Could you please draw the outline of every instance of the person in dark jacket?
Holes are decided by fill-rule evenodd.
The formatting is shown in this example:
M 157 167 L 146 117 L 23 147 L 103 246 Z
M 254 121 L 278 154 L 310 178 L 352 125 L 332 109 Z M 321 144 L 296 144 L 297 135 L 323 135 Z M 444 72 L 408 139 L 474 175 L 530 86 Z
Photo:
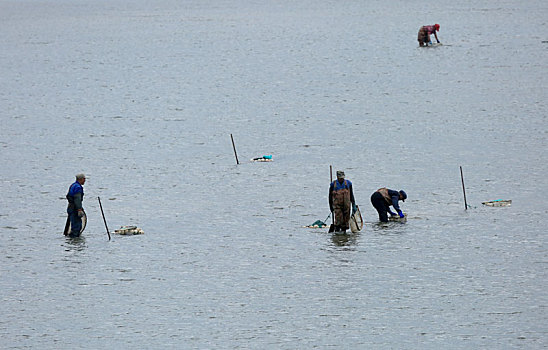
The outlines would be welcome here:
M 356 210 L 356 208 L 351 181 L 345 179 L 345 173 L 342 171 L 337 171 L 337 179 L 330 184 L 329 191 L 329 202 L 330 210 L 334 215 L 334 219 L 335 231 L 340 232 L 345 232 L 348 228 L 350 217 L 350 213 L 351 207 L 353 214 Z
M 68 235 L 70 237 L 79 237 L 82 226 L 82 217 L 86 215 L 83 209 L 82 203 L 84 195 L 83 186 L 86 180 L 85 174 L 76 174 L 76 181 L 70 186 L 66 197 L 68 201 L 67 213 L 68 213 L 71 226 L 70 234 L 69 232 Z
M 406 193 L 403 190 L 397 191 L 386 188 L 381 188 L 372 194 L 371 198 L 371 202 L 373 206 L 377 211 L 381 222 L 388 222 L 388 213 L 392 216 L 399 215 L 400 218 L 404 218 L 405 216 L 401 210 L 398 203 L 399 200 L 405 201 L 407 197 Z M 390 210 L 390 206 L 393 206 L 397 213 L 397 214 Z

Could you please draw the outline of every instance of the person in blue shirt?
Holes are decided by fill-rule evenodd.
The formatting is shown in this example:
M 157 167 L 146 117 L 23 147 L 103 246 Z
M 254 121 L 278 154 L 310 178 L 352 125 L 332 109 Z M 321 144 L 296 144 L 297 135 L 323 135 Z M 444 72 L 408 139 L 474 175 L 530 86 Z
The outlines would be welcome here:
M 400 218 L 404 218 L 405 216 L 399 206 L 398 201 L 400 200 L 405 201 L 407 194 L 403 190 L 397 191 L 386 188 L 381 188 L 372 194 L 371 198 L 371 202 L 373 206 L 377 211 L 381 222 L 388 222 L 388 213 L 392 216 L 399 215 Z M 397 213 L 397 214 L 390 210 L 390 206 L 393 206 Z
M 66 196 L 68 203 L 67 211 L 69 218 L 71 226 L 70 232 L 66 232 L 64 233 L 70 237 L 79 237 L 82 226 L 82 218 L 85 214 L 82 204 L 83 199 L 84 195 L 83 186 L 86 180 L 85 174 L 76 174 L 76 180 L 69 188 L 68 192 Z
M 342 171 L 336 171 L 337 179 L 330 184 L 329 191 L 329 202 L 330 210 L 334 216 L 334 224 L 336 232 L 346 232 L 349 224 L 351 206 L 352 204 L 352 212 L 356 212 L 356 208 L 351 181 L 345 179 L 345 173 Z

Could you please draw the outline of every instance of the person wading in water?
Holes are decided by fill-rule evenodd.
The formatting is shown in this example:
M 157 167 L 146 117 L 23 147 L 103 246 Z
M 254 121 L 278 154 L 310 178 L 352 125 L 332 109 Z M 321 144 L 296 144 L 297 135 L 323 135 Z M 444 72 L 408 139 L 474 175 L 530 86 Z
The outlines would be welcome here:
M 85 214 L 82 205 L 84 195 L 83 186 L 86 180 L 85 174 L 76 174 L 76 181 L 70 186 L 66 197 L 68 201 L 67 213 L 68 213 L 71 226 L 70 232 L 65 232 L 65 234 L 72 238 L 80 236 L 80 232 L 82 228 L 82 218 Z
M 329 201 L 330 211 L 334 213 L 334 224 L 336 232 L 345 232 L 348 228 L 350 217 L 350 205 L 352 205 L 352 212 L 356 212 L 356 208 L 351 181 L 345 179 L 345 173 L 342 171 L 336 171 L 337 179 L 330 184 L 329 191 Z
M 403 190 L 397 191 L 386 188 L 381 188 L 372 194 L 371 198 L 371 202 L 373 206 L 377 211 L 381 222 L 388 222 L 388 212 L 392 217 L 397 215 L 401 218 L 404 218 L 405 216 L 401 210 L 398 203 L 399 200 L 405 201 L 407 194 Z M 390 210 L 390 206 L 394 207 L 398 214 L 395 213 Z
M 421 47 L 424 47 L 432 44 L 430 37 L 433 33 L 435 37 L 438 44 L 440 43 L 436 32 L 440 30 L 440 26 L 439 24 L 436 24 L 432 25 L 426 25 L 421 27 L 418 33 L 418 37 L 417 39 Z

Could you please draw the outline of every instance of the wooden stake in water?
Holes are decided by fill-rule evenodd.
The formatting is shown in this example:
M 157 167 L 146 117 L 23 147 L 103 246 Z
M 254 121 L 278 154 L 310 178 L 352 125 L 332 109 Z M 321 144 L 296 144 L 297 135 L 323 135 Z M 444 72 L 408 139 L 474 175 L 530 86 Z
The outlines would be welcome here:
M 108 228 L 106 220 L 104 214 L 101 202 L 100 197 L 98 197 L 98 201 L 99 201 L 100 208 L 104 222 L 106 229 L 109 240 L 110 242 L 111 238 L 110 233 Z
M 231 138 L 234 151 L 237 164 L 239 164 L 238 158 L 237 155 L 235 146 L 232 134 L 230 134 Z
M 464 197 L 465 210 L 467 210 L 468 207 L 466 197 L 464 181 L 463 176 L 462 166 L 460 166 L 461 179 L 463 191 Z

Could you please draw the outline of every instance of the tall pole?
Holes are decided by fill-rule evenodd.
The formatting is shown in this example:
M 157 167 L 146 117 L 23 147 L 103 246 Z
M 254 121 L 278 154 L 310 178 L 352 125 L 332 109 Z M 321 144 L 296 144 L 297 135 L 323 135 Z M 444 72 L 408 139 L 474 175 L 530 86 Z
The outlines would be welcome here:
M 106 220 L 104 214 L 101 202 L 100 197 L 98 197 L 98 201 L 99 201 L 100 208 L 104 222 L 107 233 L 110 242 L 111 238 L 110 233 L 108 228 Z
M 464 198 L 465 209 L 466 211 L 468 207 L 466 197 L 465 187 L 464 183 L 463 174 L 462 166 L 460 166 L 460 170 L 461 178 L 462 185 Z
M 331 224 L 329 232 L 333 232 L 334 230 L 334 214 L 332 210 L 331 214 L 332 220 L 332 224 Z M 330 165 L 330 184 L 333 183 L 332 169 L 332 165 Z M 331 198 L 329 198 L 329 201 L 331 201 Z
M 233 138 L 233 136 L 234 135 L 230 134 L 231 138 L 234 151 L 237 164 L 239 164 L 238 158 L 237 155 L 235 146 Z

